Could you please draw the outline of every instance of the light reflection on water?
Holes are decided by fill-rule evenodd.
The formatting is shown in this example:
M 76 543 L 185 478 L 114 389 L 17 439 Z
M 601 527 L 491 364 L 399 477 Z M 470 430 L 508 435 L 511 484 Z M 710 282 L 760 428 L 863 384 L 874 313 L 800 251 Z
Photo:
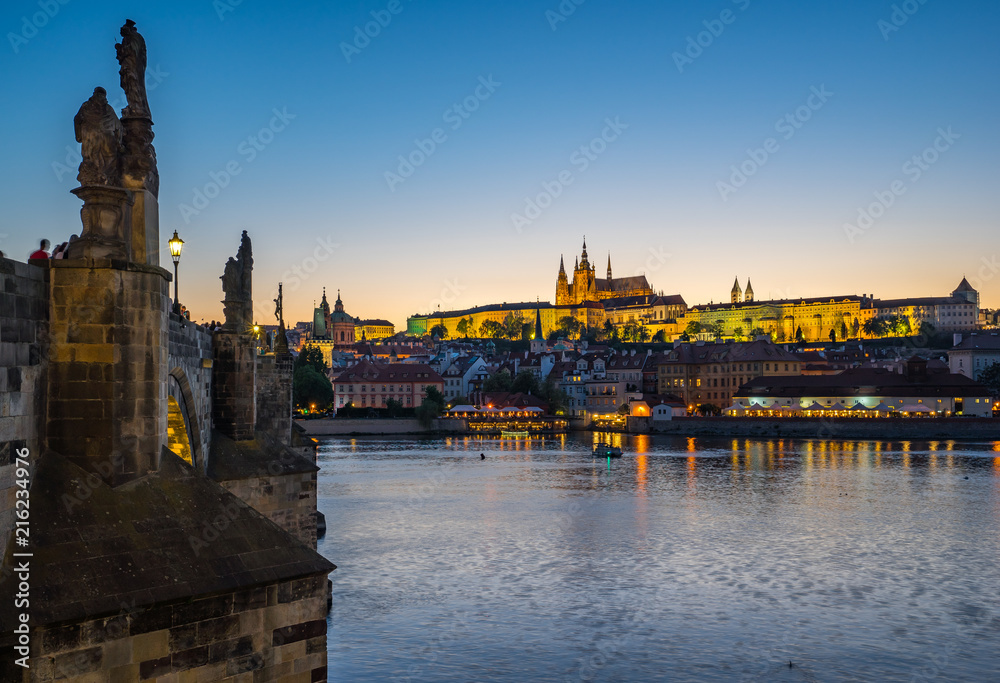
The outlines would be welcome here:
M 559 436 L 538 440 L 358 438 L 321 443 L 319 497 L 329 530 L 319 549 L 337 565 L 329 633 L 329 680 L 776 680 L 799 681 L 898 680 L 997 680 L 1000 610 L 1000 442 L 693 439 L 612 435 Z M 598 439 L 622 446 L 626 456 L 610 462 L 590 455 Z

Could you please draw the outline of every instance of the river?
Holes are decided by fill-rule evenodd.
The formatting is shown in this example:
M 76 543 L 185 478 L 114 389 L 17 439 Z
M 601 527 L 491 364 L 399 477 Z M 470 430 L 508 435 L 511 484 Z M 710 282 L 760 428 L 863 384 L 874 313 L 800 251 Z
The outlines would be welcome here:
M 1000 443 L 715 439 L 608 435 L 626 451 L 622 459 L 594 459 L 590 433 L 519 441 L 476 438 L 343 438 L 320 441 L 319 509 L 326 515 L 328 529 L 318 548 L 339 567 L 333 574 L 333 608 L 329 617 L 329 681 L 982 681 L 1000 678 Z

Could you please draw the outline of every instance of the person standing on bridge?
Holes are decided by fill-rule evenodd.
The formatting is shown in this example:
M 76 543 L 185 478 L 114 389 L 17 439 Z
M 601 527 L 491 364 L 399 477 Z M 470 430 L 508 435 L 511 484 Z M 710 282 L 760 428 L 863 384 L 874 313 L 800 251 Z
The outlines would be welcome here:
M 40 242 L 40 248 L 29 255 L 29 260 L 38 259 L 49 259 L 50 254 L 49 253 L 50 242 L 46 239 L 42 239 Z

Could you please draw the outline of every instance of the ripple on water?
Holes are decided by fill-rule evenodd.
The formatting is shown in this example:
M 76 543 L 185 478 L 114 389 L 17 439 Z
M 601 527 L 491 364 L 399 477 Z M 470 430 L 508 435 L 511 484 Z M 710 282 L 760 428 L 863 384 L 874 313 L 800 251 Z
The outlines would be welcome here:
M 899 443 L 659 439 L 625 439 L 626 457 L 608 465 L 591 457 L 589 436 L 514 443 L 475 439 L 361 439 L 321 443 L 319 497 L 329 527 L 319 549 L 336 564 L 328 646 L 331 680 L 729 680 L 825 681 L 910 680 L 916 675 L 945 680 L 988 680 L 993 676 L 1000 637 L 1000 474 L 992 444 L 909 443 L 905 454 Z

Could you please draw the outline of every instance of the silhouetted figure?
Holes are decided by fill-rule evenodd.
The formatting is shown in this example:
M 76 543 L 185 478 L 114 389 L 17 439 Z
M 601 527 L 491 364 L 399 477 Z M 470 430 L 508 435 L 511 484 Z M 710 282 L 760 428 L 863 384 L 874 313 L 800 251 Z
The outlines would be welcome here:
M 49 252 L 50 242 L 46 239 L 42 239 L 40 242 L 40 248 L 29 255 L 29 260 L 38 259 L 49 259 L 50 255 Z
M 485 454 L 483 453 L 480 454 L 481 460 L 485 460 Z

